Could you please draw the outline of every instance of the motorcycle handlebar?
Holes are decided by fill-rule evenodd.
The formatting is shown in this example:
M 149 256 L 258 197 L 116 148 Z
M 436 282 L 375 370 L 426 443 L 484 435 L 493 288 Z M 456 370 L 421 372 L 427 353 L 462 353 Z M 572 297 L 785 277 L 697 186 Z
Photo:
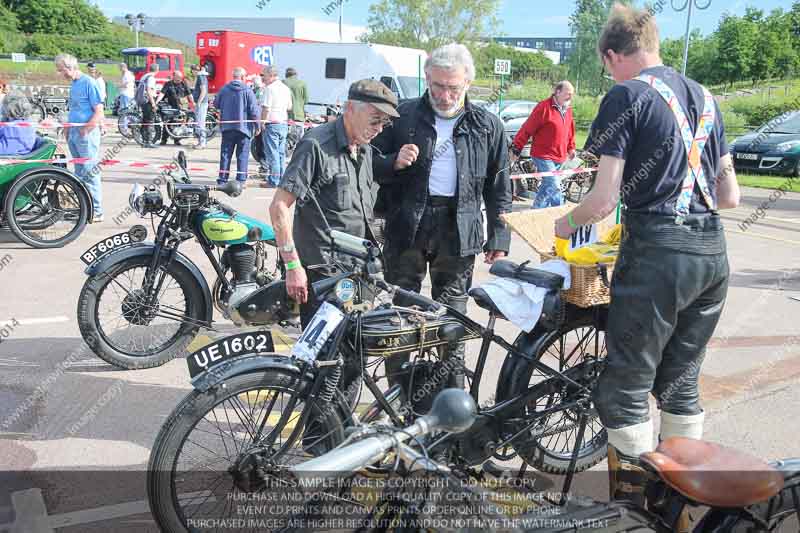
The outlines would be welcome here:
M 232 217 L 234 217 L 237 213 L 237 211 L 233 208 L 224 204 L 218 202 L 218 206 L 221 211 L 226 214 Z
M 394 303 L 399 306 L 408 307 L 415 305 L 434 312 L 438 312 L 442 309 L 442 305 L 435 301 L 418 293 L 406 290 L 399 287 L 394 287 Z

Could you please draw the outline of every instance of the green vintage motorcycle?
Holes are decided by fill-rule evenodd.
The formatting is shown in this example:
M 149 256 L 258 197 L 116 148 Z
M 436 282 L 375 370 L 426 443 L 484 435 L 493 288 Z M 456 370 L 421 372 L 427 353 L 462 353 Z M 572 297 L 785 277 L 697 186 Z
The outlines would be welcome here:
M 213 318 L 214 308 L 238 326 L 261 326 L 279 323 L 286 325 L 293 319 L 282 310 L 286 308 L 285 286 L 276 282 L 281 274 L 277 251 L 270 257 L 269 250 L 275 248 L 274 231 L 270 225 L 242 214 L 214 198 L 212 192 L 220 192 L 235 197 L 241 193 L 241 185 L 234 180 L 218 188 L 192 183 L 187 171 L 185 154 L 181 151 L 175 159 L 167 186 L 168 203 L 154 184 L 146 188 L 136 184 L 129 198 L 130 209 L 143 217 L 160 218 L 153 242 L 146 241 L 147 230 L 142 224 L 98 242 L 81 255 L 88 277 L 79 296 L 77 312 L 81 335 L 97 356 L 116 366 L 127 369 L 138 369 L 158 366 L 183 353 L 200 328 L 215 329 Z M 218 276 L 211 288 L 197 266 L 178 249 L 184 242 L 197 240 Z
M 38 161 L 63 158 L 63 154 L 58 153 L 56 142 L 48 137 L 38 137 L 32 151 L 28 155 L 0 156 L 0 218 L 5 226 L 21 241 L 34 248 L 52 248 L 61 247 L 77 239 L 93 216 L 91 197 L 87 189 L 77 177 L 66 169 L 66 164 L 56 163 L 43 163 Z M 4 160 L 26 160 L 31 162 L 19 162 L 4 164 Z

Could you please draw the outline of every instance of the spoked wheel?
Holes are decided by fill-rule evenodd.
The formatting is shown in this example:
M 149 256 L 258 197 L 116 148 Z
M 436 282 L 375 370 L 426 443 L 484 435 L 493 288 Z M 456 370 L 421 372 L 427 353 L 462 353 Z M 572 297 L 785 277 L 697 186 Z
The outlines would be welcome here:
M 219 129 L 219 119 L 217 115 L 213 113 L 209 112 L 206 115 L 206 140 L 211 140 L 218 133 Z
M 78 305 L 78 321 L 83 338 L 100 358 L 118 367 L 129 369 L 149 368 L 163 364 L 185 351 L 186 346 L 191 342 L 205 317 L 204 300 L 202 289 L 192 274 L 176 260 L 156 271 L 154 287 L 149 293 L 143 290 L 152 255 L 142 255 L 112 265 L 109 269 L 88 278 L 81 292 Z
M 121 109 L 118 115 L 117 125 L 120 135 L 127 139 L 134 139 L 134 134 L 130 125 L 132 122 L 141 123 L 141 118 L 139 114 L 126 108 L 127 109 Z
M 182 116 L 177 116 L 169 118 L 168 122 L 164 123 L 164 127 L 166 127 L 168 135 L 176 139 L 186 139 L 194 136 L 195 128 L 195 116 L 193 112 L 188 112 Z
M 143 131 L 144 126 L 142 126 L 143 119 L 140 113 L 129 115 L 129 127 L 133 139 L 140 145 L 144 145 Z M 150 135 L 150 142 L 153 144 L 158 143 L 162 135 L 163 125 L 158 117 L 156 116 L 149 129 Z
M 566 178 L 563 188 L 564 197 L 570 202 L 575 203 L 579 203 L 592 187 L 592 181 L 590 177 L 579 175 Z
M 44 120 L 47 116 L 46 110 L 44 106 L 36 102 L 31 101 L 31 107 L 29 117 L 30 122 L 39 122 Z
M 580 412 L 576 409 L 557 411 L 539 419 L 530 431 L 530 437 L 522 436 L 513 443 L 513 448 L 527 463 L 541 471 L 556 474 L 566 474 L 575 448 L 580 447 L 575 471 L 582 471 L 601 461 L 607 454 L 607 433 L 589 399 L 583 397 L 587 422 L 582 441 L 576 442 L 579 430 Z M 593 390 L 603 366 L 606 354 L 605 333 L 596 329 L 589 319 L 583 319 L 564 326 L 561 330 L 546 333 L 535 358 L 565 374 L 573 380 Z M 554 377 L 544 378 L 543 374 L 528 365 L 512 376 L 511 389 L 512 396 L 523 394 L 530 390 L 531 395 L 524 411 L 514 423 L 518 429 L 528 426 L 536 413 L 563 403 L 572 402 L 581 397 L 575 389 Z
M 174 411 L 162 428 L 155 442 L 149 463 L 147 489 L 151 511 L 162 531 L 169 533 L 191 531 L 205 520 L 275 519 L 253 526 L 252 531 L 277 531 L 286 528 L 285 521 L 293 516 L 287 510 L 296 507 L 300 490 L 288 475 L 288 467 L 326 452 L 342 442 L 344 435 L 342 422 L 335 410 L 328 408 L 317 400 L 308 400 L 302 391 L 309 383 L 295 374 L 273 371 L 236 376 L 205 392 L 193 391 Z M 267 515 L 242 516 L 238 509 L 254 504 Z M 298 426 L 306 401 L 311 401 L 309 418 L 302 428 Z
M 20 240 L 35 248 L 52 248 L 64 246 L 78 237 L 87 223 L 90 207 L 78 181 L 67 173 L 57 171 L 51 172 L 44 170 L 26 176 L 16 181 L 9 190 L 6 199 L 4 209 L 7 222 L 10 229 Z

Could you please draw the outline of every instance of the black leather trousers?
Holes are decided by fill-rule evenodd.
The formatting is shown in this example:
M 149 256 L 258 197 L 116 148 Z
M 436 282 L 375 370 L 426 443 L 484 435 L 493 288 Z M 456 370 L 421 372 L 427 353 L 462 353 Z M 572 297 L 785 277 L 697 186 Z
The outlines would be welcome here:
M 698 379 L 706 348 L 721 315 L 727 292 L 729 269 L 722 223 L 717 215 L 690 215 L 682 225 L 677 225 L 672 217 L 628 213 L 625 218 L 622 242 L 613 275 L 607 332 L 608 363 L 599 380 L 594 399 L 602 422 L 607 427 L 617 429 L 649 420 L 648 394 L 653 393 L 661 410 L 678 415 L 693 415 L 701 413 L 698 390 Z

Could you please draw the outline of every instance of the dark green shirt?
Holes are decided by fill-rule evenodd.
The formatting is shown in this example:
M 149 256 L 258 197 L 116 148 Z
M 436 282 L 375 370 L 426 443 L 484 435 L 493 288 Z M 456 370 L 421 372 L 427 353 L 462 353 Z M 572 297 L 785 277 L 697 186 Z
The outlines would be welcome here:
M 298 79 L 295 75 L 284 80 L 284 84 L 290 89 L 292 96 L 292 108 L 289 114 L 289 118 L 296 121 L 305 121 L 305 114 L 304 107 L 308 102 L 308 97 L 306 85 L 303 81 Z
M 373 181 L 372 152 L 368 146 L 360 146 L 353 157 L 350 151 L 342 117 L 334 121 L 311 129 L 300 140 L 284 173 L 279 187 L 298 198 L 294 216 L 293 231 L 294 242 L 303 265 L 321 264 L 330 262 L 323 254 L 323 249 L 329 249 L 329 239 L 326 235 L 325 219 L 331 228 L 359 237 L 365 237 L 374 241 L 368 222 L 373 220 L 373 207 L 377 194 L 377 184 Z M 310 197 L 309 187 L 313 190 L 325 218 Z

